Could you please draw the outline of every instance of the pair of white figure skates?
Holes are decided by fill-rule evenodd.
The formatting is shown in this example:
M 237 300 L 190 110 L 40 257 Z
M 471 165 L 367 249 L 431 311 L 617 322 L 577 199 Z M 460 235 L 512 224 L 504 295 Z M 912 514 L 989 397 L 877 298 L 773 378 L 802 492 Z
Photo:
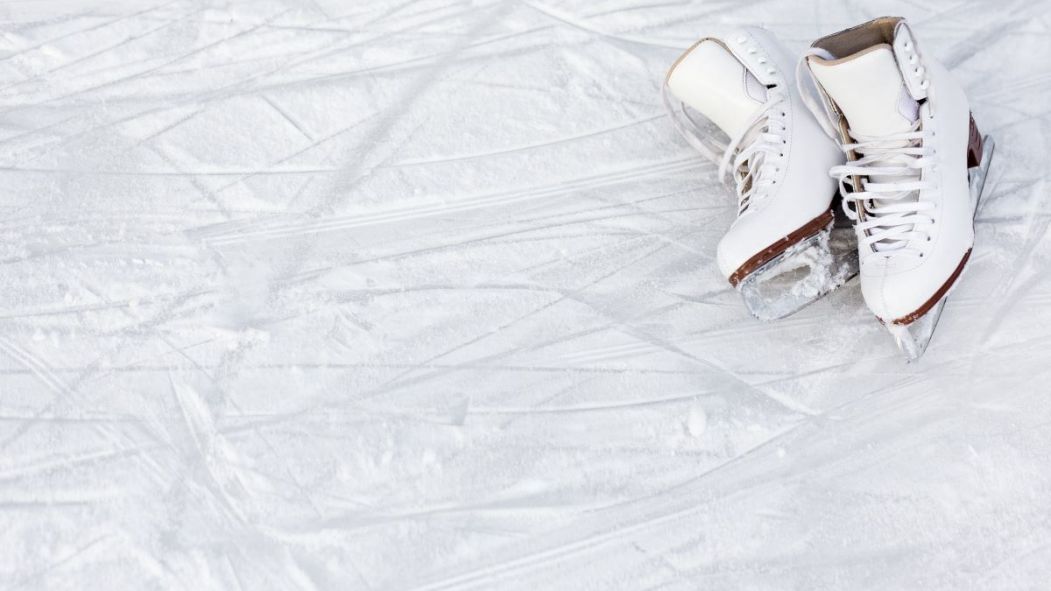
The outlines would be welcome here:
M 861 292 L 869 308 L 890 331 L 909 361 L 920 357 L 928 344 L 947 297 L 968 261 L 974 238 L 973 220 L 992 154 L 994 142 L 978 133 L 964 92 L 942 65 L 922 51 L 904 18 L 883 17 L 817 40 L 798 60 L 766 30 L 748 27 L 701 39 L 676 60 L 666 77 L 663 95 L 673 121 L 686 139 L 705 156 L 719 164 L 720 178 L 733 182 L 739 206 L 738 217 L 719 244 L 716 261 L 729 282 L 740 291 L 750 312 L 767 321 L 789 315 L 860 274 Z M 836 213 L 837 178 L 842 214 Z

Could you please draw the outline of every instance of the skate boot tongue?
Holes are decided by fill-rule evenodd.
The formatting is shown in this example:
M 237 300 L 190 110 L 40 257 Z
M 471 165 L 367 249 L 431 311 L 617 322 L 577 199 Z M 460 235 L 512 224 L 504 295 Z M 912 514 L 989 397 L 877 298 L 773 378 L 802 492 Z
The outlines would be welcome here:
M 703 40 L 672 69 L 668 79 L 668 87 L 676 97 L 709 119 L 731 138 L 743 133 L 767 98 L 767 89 L 758 80 L 738 59 L 719 42 L 712 40 Z
M 811 70 L 829 96 L 836 104 L 847 120 L 852 132 L 867 136 L 881 136 L 909 131 L 919 116 L 918 104 L 908 93 L 890 45 L 880 44 L 841 59 L 825 60 L 813 55 L 809 58 Z

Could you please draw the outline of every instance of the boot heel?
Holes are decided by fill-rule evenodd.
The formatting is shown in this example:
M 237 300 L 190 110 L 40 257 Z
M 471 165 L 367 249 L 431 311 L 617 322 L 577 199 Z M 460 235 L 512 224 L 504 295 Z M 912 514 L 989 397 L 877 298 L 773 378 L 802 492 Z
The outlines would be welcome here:
M 973 168 L 982 165 L 983 139 L 977 127 L 972 114 L 969 124 L 969 141 L 967 149 L 967 168 Z

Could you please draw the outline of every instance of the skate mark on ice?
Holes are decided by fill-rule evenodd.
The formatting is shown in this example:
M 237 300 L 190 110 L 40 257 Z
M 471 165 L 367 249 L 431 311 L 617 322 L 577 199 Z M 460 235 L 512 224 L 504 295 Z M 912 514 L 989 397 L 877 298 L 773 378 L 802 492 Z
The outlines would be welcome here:
M 502 324 L 493 331 L 471 338 L 433 355 L 420 364 L 413 364 L 404 371 L 358 395 L 354 400 L 330 401 L 326 400 L 313 404 L 309 407 L 263 422 L 258 425 L 275 425 L 299 418 L 321 410 L 347 407 L 362 408 L 361 404 L 382 395 L 403 387 L 425 382 L 454 371 L 459 371 L 460 363 L 448 368 L 435 369 L 413 377 L 408 377 L 419 370 L 417 365 L 427 366 L 440 359 L 481 341 L 510 327 L 545 311 L 562 302 L 574 299 L 572 295 L 620 273 L 622 269 L 641 261 L 666 248 L 666 243 L 650 250 L 607 273 L 578 288 L 572 293 L 567 293 Z M 475 363 L 487 363 L 517 354 L 517 349 L 511 349 L 476 359 Z
M 90 550 L 94 548 L 104 541 L 112 538 L 114 533 L 97 536 L 75 550 L 50 563 L 44 568 L 12 582 L 9 586 L 4 587 L 4 591 L 12 591 L 25 588 L 30 583 L 46 577 L 50 574 L 75 561 Z
M 47 386 L 56 397 L 72 398 L 74 390 L 52 372 L 47 364 L 28 351 L 0 335 L 0 351 L 15 361 L 29 369 L 36 378 Z M 14 431 L 0 442 L 0 451 L 6 449 L 10 444 L 18 439 L 34 425 L 50 410 L 51 404 L 40 407 L 31 420 L 21 422 Z
M 532 150 L 593 137 L 625 129 L 666 118 L 667 114 L 659 114 L 600 129 L 571 136 L 567 136 L 545 141 L 486 152 L 417 159 L 409 159 L 397 161 L 385 166 L 390 168 L 436 164 L 484 158 Z
M 525 5 L 551 18 L 577 29 L 615 40 L 650 46 L 677 49 L 682 50 L 681 43 L 660 39 L 648 38 L 638 36 L 610 33 L 594 27 L 585 20 L 551 7 L 529 0 L 519 0 Z
M 1020 249 L 1012 264 L 1001 268 L 1011 270 L 1010 275 L 997 283 L 997 288 L 994 293 L 997 302 L 994 310 L 979 341 L 987 344 L 997 331 L 1004 326 L 1004 321 L 1013 308 L 1024 298 L 1032 292 L 1032 288 L 1046 281 L 1046 277 L 1037 272 L 1031 273 L 1029 277 L 1022 281 L 1020 271 L 1026 268 L 1024 263 L 1034 256 L 1035 251 L 1048 235 L 1048 231 L 1051 226 L 1051 218 L 1042 217 L 1034 220 L 1027 233 L 1025 242 Z
M 128 82 L 137 82 L 153 73 L 157 72 L 170 65 L 237 39 L 257 32 L 262 29 L 263 25 L 257 25 L 204 45 L 144 71 L 133 73 L 114 80 L 110 80 L 85 88 L 79 89 L 45 99 L 32 105 L 35 108 L 79 97 L 103 89 L 119 86 Z M 271 16 L 272 20 L 293 12 L 292 8 Z M 15 106 L 0 111 L 0 115 L 7 114 L 22 107 Z
M 171 1 L 161 3 L 131 14 L 118 17 L 114 19 L 86 27 L 86 28 L 73 31 L 46 40 L 34 45 L 22 49 L 12 54 L 4 56 L 0 59 L 0 63 L 20 57 L 26 53 L 48 46 L 65 39 L 111 26 L 118 23 L 147 14 L 172 5 L 179 3 L 180 0 L 169 0 Z M 71 20 L 77 18 L 85 16 L 90 13 L 82 13 L 72 17 Z
M 105 47 L 94 52 L 82 55 L 70 61 L 61 64 L 51 69 L 38 73 L 31 77 L 23 80 L 0 88 L 0 92 L 12 90 L 29 83 L 44 79 L 61 71 L 97 57 L 117 50 L 127 45 L 174 26 L 181 21 L 174 21 L 137 34 L 132 35 L 115 44 Z M 185 19 L 191 18 L 192 13 L 187 15 Z
M 652 164 L 626 170 L 622 169 L 607 173 L 582 177 L 535 188 L 511 191 L 473 197 L 449 204 L 410 206 L 386 211 L 338 216 L 327 216 L 324 220 L 316 222 L 308 221 L 272 224 L 250 224 L 247 231 L 222 232 L 222 227 L 208 226 L 190 234 L 213 245 L 220 246 L 249 241 L 265 241 L 291 238 L 320 233 L 341 231 L 366 226 L 407 222 L 449 213 L 504 206 L 519 202 L 540 199 L 548 199 L 583 190 L 631 182 L 642 176 L 683 172 L 701 165 L 695 158 L 686 158 L 664 163 Z
M 822 428 L 817 417 L 807 417 L 796 424 L 734 457 L 680 483 L 646 496 L 611 505 L 593 516 L 587 523 L 603 523 L 602 527 L 589 526 L 585 523 L 574 523 L 548 533 L 553 540 L 547 549 L 536 551 L 527 550 L 521 554 L 414 587 L 418 591 L 480 586 L 490 588 L 496 581 L 537 571 L 538 567 L 591 551 L 605 545 L 617 542 L 624 543 L 623 539 L 657 527 L 689 522 L 688 517 L 695 513 L 707 511 L 719 499 L 777 483 L 792 467 L 780 462 L 773 467 L 760 465 L 749 469 L 748 464 L 758 457 L 777 457 L 776 448 L 784 446 L 786 440 L 820 441 Z M 816 452 L 820 457 L 810 459 L 807 470 L 815 470 L 825 462 L 843 462 L 832 445 Z M 716 475 L 735 468 L 743 474 L 732 475 L 728 481 L 703 485 Z M 868 396 L 845 403 L 822 414 L 844 409 L 873 399 Z M 566 536 L 580 538 L 568 542 L 559 539 Z M 871 433 L 869 437 L 879 437 L 878 433 Z

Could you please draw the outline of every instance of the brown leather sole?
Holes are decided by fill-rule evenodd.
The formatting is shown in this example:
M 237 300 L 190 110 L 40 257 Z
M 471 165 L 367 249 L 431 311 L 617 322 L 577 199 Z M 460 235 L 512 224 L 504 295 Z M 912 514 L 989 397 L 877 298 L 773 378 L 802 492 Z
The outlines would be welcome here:
M 961 274 L 969 259 L 972 249 L 968 249 L 956 268 L 944 284 L 917 310 L 900 318 L 891 321 L 892 324 L 901 325 L 907 325 L 919 319 L 928 312 L 947 294 Z M 983 146 L 982 136 L 978 130 L 972 115 L 970 119 L 969 142 L 967 149 L 967 165 L 969 169 L 980 165 Z M 881 323 L 887 324 L 883 319 L 879 319 Z
M 816 234 L 824 228 L 832 224 L 834 217 L 832 210 L 828 210 L 791 233 L 772 244 L 750 258 L 735 271 L 729 278 L 731 285 L 735 287 L 746 277 L 787 250 L 792 246 Z

